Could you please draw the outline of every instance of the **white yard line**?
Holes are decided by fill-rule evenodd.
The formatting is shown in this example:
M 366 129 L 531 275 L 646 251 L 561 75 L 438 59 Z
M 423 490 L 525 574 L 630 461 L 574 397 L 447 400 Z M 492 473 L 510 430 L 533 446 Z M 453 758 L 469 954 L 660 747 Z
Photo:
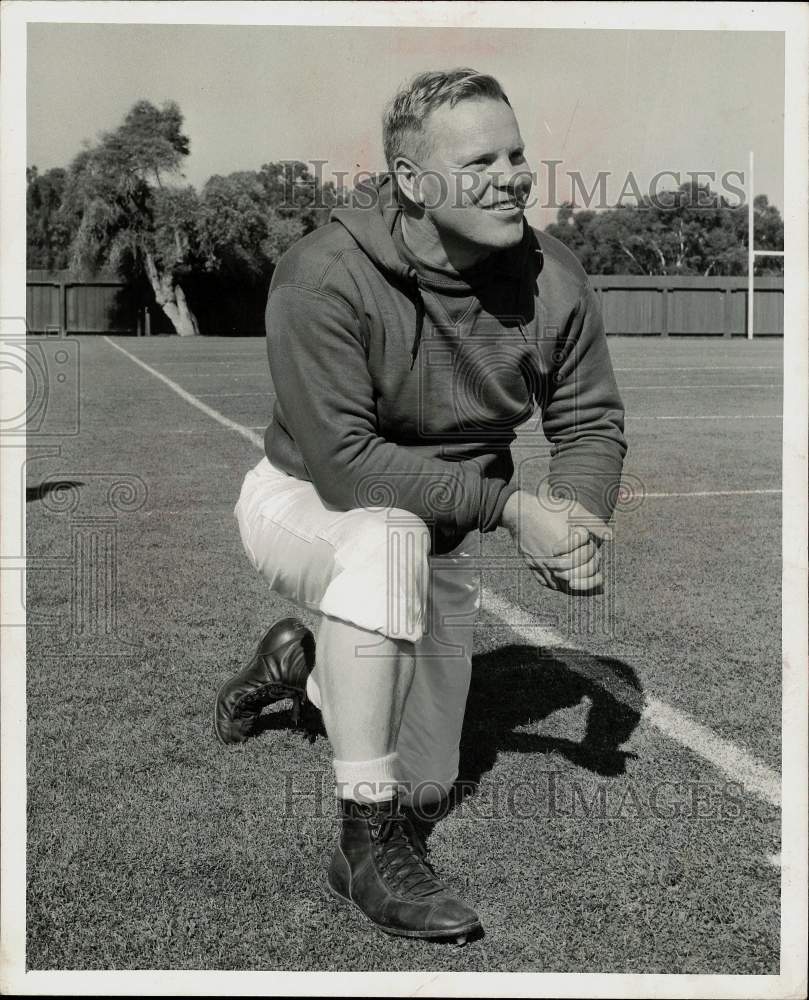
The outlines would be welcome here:
M 741 785 L 751 794 L 774 806 L 780 806 L 780 775 L 752 756 L 749 752 L 697 722 L 684 712 L 652 697 L 646 697 L 642 718 L 645 722 L 672 741 L 686 748 Z M 493 614 L 514 634 L 534 645 L 571 648 L 572 644 L 553 630 L 545 627 L 511 623 L 532 618 L 528 611 L 513 604 L 487 588 L 483 588 L 483 603 L 486 610 Z M 187 402 L 223 426 L 236 432 L 263 451 L 263 439 L 249 428 L 231 420 L 198 399 L 169 378 L 104 336 L 106 342 L 165 384 Z
M 743 490 L 702 491 L 684 492 L 650 492 L 643 494 L 643 499 L 658 498 L 676 498 L 699 497 L 728 496 L 767 495 L 781 495 L 783 491 L 780 489 L 749 489 Z
M 758 371 L 783 370 L 783 365 L 743 366 L 736 365 L 734 366 L 692 366 L 680 367 L 658 366 L 630 367 L 618 367 L 614 368 L 614 372 L 639 372 L 648 371 L 652 372 L 687 371 Z
M 721 389 L 756 389 L 783 388 L 782 383 L 736 384 L 723 384 L 682 385 L 671 384 L 661 385 L 619 385 L 620 390 L 640 390 L 644 389 L 665 390 Z
M 780 775 L 755 758 L 747 751 L 702 725 L 684 712 L 653 697 L 646 697 L 642 717 L 645 723 L 708 762 L 732 781 L 739 783 L 751 794 L 774 806 L 780 806 Z M 509 630 L 532 645 L 538 645 L 549 648 L 575 648 L 571 642 L 552 629 L 540 625 L 510 624 L 531 618 L 530 613 L 484 587 L 482 593 L 482 603 L 484 608 L 506 624 Z
M 263 439 L 248 428 L 229 419 L 188 392 L 172 380 L 105 336 L 105 341 L 132 361 L 168 386 L 184 400 L 222 425 L 237 433 L 259 448 L 263 448 Z
M 249 360 L 253 360 L 248 356 L 237 360 L 230 360 L 222 361 L 202 358 L 192 361 L 185 360 L 175 361 L 161 359 L 161 363 L 165 366 L 190 366 L 199 367 L 203 365 L 234 366 L 242 365 Z
M 749 419 L 752 420 L 784 419 L 782 414 L 768 414 L 758 415 L 754 414 L 726 415 L 717 414 L 711 415 L 667 415 L 641 414 L 628 412 L 624 415 L 630 419 L 655 420 L 729 420 Z

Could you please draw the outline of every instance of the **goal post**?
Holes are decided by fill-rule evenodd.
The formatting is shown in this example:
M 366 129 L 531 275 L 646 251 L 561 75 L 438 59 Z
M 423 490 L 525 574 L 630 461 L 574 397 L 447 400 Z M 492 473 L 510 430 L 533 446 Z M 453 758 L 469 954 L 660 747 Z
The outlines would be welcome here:
M 749 156 L 747 194 L 748 200 L 748 284 L 747 307 L 747 340 L 753 340 L 754 336 L 754 266 L 756 257 L 773 256 L 784 257 L 784 251 L 760 251 L 755 249 L 754 228 L 754 154 L 751 149 Z

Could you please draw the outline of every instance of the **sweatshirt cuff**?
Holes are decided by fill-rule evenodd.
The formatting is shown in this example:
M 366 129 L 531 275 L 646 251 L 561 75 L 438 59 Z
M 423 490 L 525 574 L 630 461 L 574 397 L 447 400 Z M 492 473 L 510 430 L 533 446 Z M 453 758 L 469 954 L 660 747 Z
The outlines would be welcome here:
M 609 522 L 616 506 L 620 484 L 620 476 L 608 475 L 599 476 L 592 473 L 554 472 L 549 475 L 549 486 L 551 493 L 562 499 L 572 499 L 604 522 Z
M 517 491 L 518 487 L 514 479 L 505 483 L 488 480 L 488 494 L 481 505 L 481 510 L 479 528 L 480 532 L 491 532 L 500 526 L 503 509 L 511 495 Z

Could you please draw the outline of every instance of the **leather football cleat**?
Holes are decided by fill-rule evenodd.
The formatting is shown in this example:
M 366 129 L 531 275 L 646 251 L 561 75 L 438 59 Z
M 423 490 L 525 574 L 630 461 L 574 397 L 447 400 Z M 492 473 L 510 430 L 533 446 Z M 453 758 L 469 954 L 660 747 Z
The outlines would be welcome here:
M 426 859 L 423 845 L 416 836 L 409 818 L 395 799 L 375 804 L 341 800 L 341 833 L 328 872 L 328 886 L 333 895 L 352 904 L 379 929 L 389 934 L 412 938 L 445 939 L 464 945 L 469 936 L 480 929 L 480 921 L 476 912 L 449 891 Z
M 258 720 L 263 707 L 289 697 L 293 702 L 293 723 L 298 726 L 302 707 L 307 703 L 306 681 L 314 666 L 315 641 L 312 632 L 297 618 L 285 618 L 273 625 L 260 641 L 254 654 L 248 664 L 221 687 L 215 700 L 214 727 L 219 742 L 228 745 L 242 742 L 255 733 Z

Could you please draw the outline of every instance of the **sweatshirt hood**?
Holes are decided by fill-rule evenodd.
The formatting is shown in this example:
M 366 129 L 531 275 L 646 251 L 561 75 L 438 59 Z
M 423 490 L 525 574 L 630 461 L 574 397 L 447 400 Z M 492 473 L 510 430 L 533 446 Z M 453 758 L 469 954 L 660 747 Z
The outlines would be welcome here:
M 346 228 L 358 244 L 379 268 L 400 279 L 412 282 L 414 269 L 400 257 L 392 237 L 393 228 L 401 209 L 396 196 L 396 186 L 390 173 L 378 178 L 373 178 L 357 185 L 352 194 L 353 204 L 349 207 L 337 207 L 331 212 L 330 221 L 337 221 Z
M 393 239 L 392 232 L 401 208 L 396 197 L 396 186 L 390 173 L 358 185 L 353 192 L 353 206 L 336 208 L 331 213 L 330 220 L 342 224 L 375 265 L 398 282 L 404 284 L 408 293 L 413 300 L 416 312 L 415 327 L 410 356 L 410 369 L 414 367 L 421 340 L 426 309 L 418 283 L 418 275 L 415 269 L 400 256 Z
M 397 187 L 391 174 L 387 173 L 357 185 L 352 194 L 352 206 L 333 208 L 329 220 L 341 224 L 378 268 L 389 275 L 391 279 L 404 285 L 416 308 L 416 321 L 411 357 L 411 370 L 415 362 L 422 335 L 425 307 L 419 284 L 419 271 L 400 256 L 392 233 L 402 209 L 397 197 Z M 529 257 L 534 261 L 533 278 L 541 271 L 543 263 L 542 251 L 531 227 L 524 222 L 523 239 L 517 246 L 494 254 L 474 267 L 447 278 L 456 289 L 474 292 L 475 286 L 497 278 L 524 283 Z M 429 278 L 424 282 L 429 286 Z
M 414 268 L 400 256 L 394 241 L 393 231 L 402 209 L 397 196 L 397 187 L 391 174 L 387 173 L 358 184 L 352 193 L 352 206 L 333 208 L 329 219 L 344 226 L 367 255 L 381 269 L 404 280 L 412 280 Z M 533 251 L 541 256 L 541 250 L 530 226 L 524 222 L 523 239 L 517 246 L 494 253 L 479 263 L 452 276 L 457 285 L 465 285 L 471 290 L 482 281 L 498 276 L 515 280 L 520 277 L 528 255 Z

